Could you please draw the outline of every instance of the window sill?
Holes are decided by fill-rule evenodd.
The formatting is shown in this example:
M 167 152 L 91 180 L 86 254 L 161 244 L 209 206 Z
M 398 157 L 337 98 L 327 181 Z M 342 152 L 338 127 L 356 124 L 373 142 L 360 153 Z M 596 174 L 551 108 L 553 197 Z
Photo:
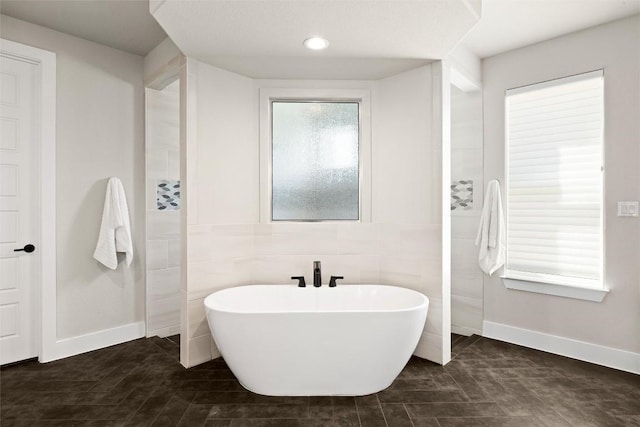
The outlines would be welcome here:
M 563 285 L 539 282 L 512 278 L 502 276 L 503 285 L 508 289 L 518 290 L 570 298 L 597 302 L 601 302 L 610 290 L 607 289 L 599 289 L 586 287 L 582 287 L 574 285 Z

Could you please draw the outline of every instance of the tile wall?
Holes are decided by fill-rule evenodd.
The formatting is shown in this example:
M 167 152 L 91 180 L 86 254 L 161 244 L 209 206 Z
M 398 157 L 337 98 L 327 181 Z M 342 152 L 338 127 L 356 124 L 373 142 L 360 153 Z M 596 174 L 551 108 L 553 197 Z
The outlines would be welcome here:
M 483 310 L 483 274 L 478 265 L 478 249 L 475 245 L 475 239 L 483 202 L 483 141 L 482 118 L 482 92 L 463 92 L 452 85 L 451 108 L 451 236 L 451 308 L 452 332 L 467 335 L 474 333 L 480 334 L 482 330 Z
M 146 89 L 147 113 L 146 138 L 146 179 L 147 215 L 147 336 L 166 336 L 179 333 L 180 327 L 180 206 L 179 101 L 179 80 L 160 90 Z
M 441 241 L 441 227 L 434 225 L 408 225 L 371 223 L 367 224 L 349 223 L 317 224 L 273 223 L 269 224 L 195 225 L 189 228 L 189 253 L 198 255 L 190 256 L 188 267 L 189 284 L 188 303 L 188 338 L 192 344 L 189 352 L 190 366 L 204 362 L 219 354 L 212 341 L 204 310 L 204 298 L 212 292 L 232 286 L 255 284 L 283 284 L 294 283 L 289 277 L 303 274 L 309 284 L 313 281 L 312 264 L 316 259 L 322 262 L 323 285 L 327 284 L 331 275 L 344 275 L 343 285 L 360 283 L 398 285 L 416 290 L 428 295 L 440 295 L 441 277 L 436 273 L 441 263 L 440 245 L 433 243 Z M 429 343 L 441 334 L 440 316 L 442 301 L 431 297 L 427 325 L 423 335 Z

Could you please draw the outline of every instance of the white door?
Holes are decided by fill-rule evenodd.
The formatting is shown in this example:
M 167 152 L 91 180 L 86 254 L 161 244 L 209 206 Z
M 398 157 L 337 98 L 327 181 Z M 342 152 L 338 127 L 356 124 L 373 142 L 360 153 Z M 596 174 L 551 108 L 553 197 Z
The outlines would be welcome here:
M 38 66 L 34 64 L 2 52 L 0 58 L 0 253 L 0 365 L 38 356 L 37 314 L 38 276 L 40 259 L 39 242 L 40 231 L 39 176 L 38 149 L 39 103 Z M 25 245 L 33 245 L 36 249 L 29 252 L 30 247 Z

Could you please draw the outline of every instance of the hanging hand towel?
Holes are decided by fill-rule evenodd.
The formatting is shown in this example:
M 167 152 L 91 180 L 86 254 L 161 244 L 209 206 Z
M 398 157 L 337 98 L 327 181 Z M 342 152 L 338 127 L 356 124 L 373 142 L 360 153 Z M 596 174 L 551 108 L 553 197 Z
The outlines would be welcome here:
M 97 245 L 93 256 L 97 260 L 114 271 L 117 267 L 117 252 L 125 252 L 127 265 L 131 264 L 133 257 L 133 248 L 131 236 L 129 215 L 125 192 L 121 180 L 115 177 L 111 177 L 108 182 L 106 193 L 101 226 Z
M 491 180 L 488 184 L 483 207 L 480 224 L 475 243 L 476 246 L 480 245 L 479 258 L 479 264 L 481 269 L 487 274 L 491 276 L 494 272 L 504 265 L 505 261 L 505 235 L 506 233 L 502 207 L 499 182 L 496 180 Z

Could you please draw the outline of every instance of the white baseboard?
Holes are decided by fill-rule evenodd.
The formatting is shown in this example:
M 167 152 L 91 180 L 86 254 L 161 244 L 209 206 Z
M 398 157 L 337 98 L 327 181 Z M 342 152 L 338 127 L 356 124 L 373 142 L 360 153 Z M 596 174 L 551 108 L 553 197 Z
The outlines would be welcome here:
M 568 357 L 629 372 L 640 375 L 640 354 L 576 340 L 492 322 L 483 321 L 483 336 L 519 345 Z
M 451 328 L 451 332 L 457 334 L 466 336 L 477 335 L 482 335 L 482 331 L 478 329 L 463 326 L 453 325 L 452 323 Z
M 88 334 L 56 341 L 53 356 L 45 360 L 39 360 L 42 362 L 48 362 L 80 354 L 118 344 L 140 338 L 145 336 L 145 322 L 137 322 L 121 326 Z

